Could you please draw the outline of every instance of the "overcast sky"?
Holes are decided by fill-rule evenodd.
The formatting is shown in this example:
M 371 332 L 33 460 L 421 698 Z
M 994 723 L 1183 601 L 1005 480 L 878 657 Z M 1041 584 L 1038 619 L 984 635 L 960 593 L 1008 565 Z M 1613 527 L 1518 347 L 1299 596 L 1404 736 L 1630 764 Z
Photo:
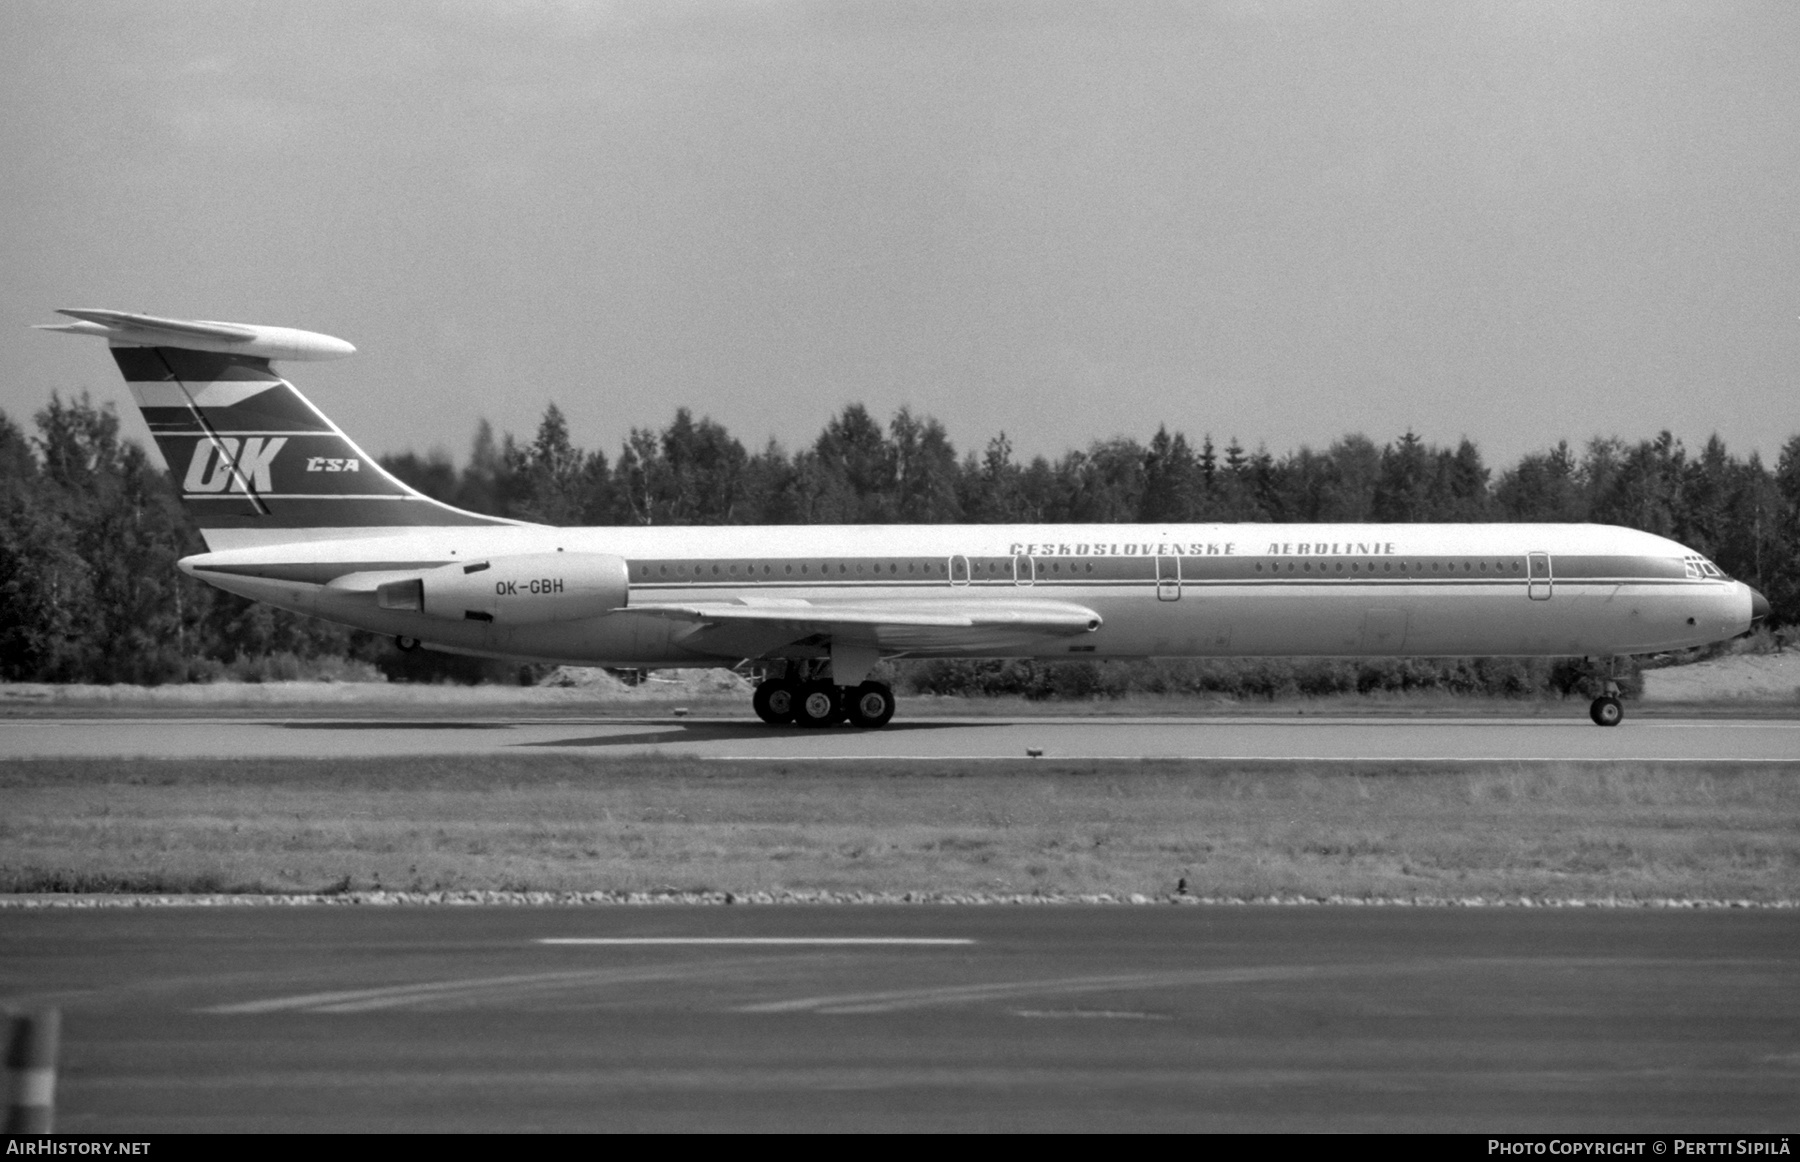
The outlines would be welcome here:
M 8 0 L 0 6 L 0 211 L 0 409 L 25 420 L 58 388 L 129 402 L 100 344 L 26 330 L 62 305 L 317 328 L 358 344 L 354 359 L 286 368 L 302 389 L 373 453 L 444 446 L 461 458 L 478 418 L 527 435 L 551 399 L 568 413 L 578 442 L 613 453 L 632 425 L 663 426 L 679 404 L 715 417 L 749 445 L 807 443 L 842 404 L 860 400 L 884 420 L 903 403 L 941 418 L 964 451 L 1004 428 L 1021 452 L 1054 454 L 1115 433 L 1147 437 L 1158 424 L 1283 451 L 1361 430 L 1382 443 L 1409 427 L 1440 443 L 1469 435 L 1499 464 L 1565 437 L 1721 434 L 1734 449 L 1773 456 L 1800 416 L 1800 2 L 1475 2 L 901 3 L 132 3 Z

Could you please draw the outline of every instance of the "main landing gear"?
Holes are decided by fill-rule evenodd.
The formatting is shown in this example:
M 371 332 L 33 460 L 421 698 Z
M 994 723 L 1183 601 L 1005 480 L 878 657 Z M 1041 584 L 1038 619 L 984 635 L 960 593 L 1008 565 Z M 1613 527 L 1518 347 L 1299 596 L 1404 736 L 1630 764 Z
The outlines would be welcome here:
M 790 724 L 807 727 L 824 727 L 845 721 L 858 728 L 873 729 L 886 725 L 896 711 L 893 690 L 886 683 L 867 681 L 853 687 L 839 686 L 823 675 L 768 678 L 757 685 L 753 697 L 753 707 L 760 720 L 773 725 Z
M 1596 725 L 1610 727 L 1619 725 L 1624 716 L 1619 686 L 1616 680 L 1616 659 L 1608 656 L 1604 663 L 1604 675 L 1601 679 L 1603 693 L 1590 704 L 1590 718 Z

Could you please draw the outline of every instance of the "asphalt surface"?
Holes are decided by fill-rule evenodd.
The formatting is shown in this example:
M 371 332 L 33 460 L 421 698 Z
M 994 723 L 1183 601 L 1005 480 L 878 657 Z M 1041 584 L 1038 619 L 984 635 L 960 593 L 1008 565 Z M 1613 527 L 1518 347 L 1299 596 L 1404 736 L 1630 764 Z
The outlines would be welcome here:
M 0 994 L 13 1003 L 57 1003 L 65 1017 L 57 1126 L 65 1131 L 328 1130 L 1124 1130 L 1791 1131 L 1800 1092 L 1800 912 L 1269 907 L 832 906 L 790 907 L 247 907 L 25 911 L 0 913 Z
M 1216 718 L 900 718 L 882 730 L 772 728 L 743 716 L 572 719 L 492 716 L 409 721 L 390 713 L 342 718 L 169 718 L 165 719 L 41 718 L 0 721 L 0 759 L 72 757 L 125 758 L 349 757 L 489 753 L 667 754 L 720 759 L 1019 758 L 1034 750 L 1056 758 L 1205 758 L 1283 760 L 1721 760 L 1790 762 L 1800 759 L 1800 719 L 1630 719 L 1616 728 L 1598 728 L 1584 719 L 1325 718 L 1304 715 Z

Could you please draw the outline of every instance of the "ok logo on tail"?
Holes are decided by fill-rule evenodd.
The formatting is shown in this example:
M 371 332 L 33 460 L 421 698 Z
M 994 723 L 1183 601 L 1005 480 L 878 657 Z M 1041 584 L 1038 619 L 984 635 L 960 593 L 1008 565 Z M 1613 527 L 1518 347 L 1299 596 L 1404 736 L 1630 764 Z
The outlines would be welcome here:
M 227 490 L 262 493 L 272 490 L 271 465 L 275 457 L 288 441 L 287 437 L 248 437 L 241 442 L 232 436 L 198 440 L 183 483 L 184 491 L 191 493 L 213 493 Z

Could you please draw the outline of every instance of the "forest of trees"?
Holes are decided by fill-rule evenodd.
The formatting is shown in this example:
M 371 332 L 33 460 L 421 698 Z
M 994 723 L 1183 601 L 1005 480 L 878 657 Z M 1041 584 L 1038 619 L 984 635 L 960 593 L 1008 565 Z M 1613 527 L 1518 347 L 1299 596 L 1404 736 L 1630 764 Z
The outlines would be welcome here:
M 1409 431 L 1380 446 L 1360 434 L 1282 455 L 1160 428 L 1146 443 L 1120 436 L 1051 458 L 1017 458 L 1004 432 L 960 457 L 940 423 L 902 409 L 884 425 L 860 405 L 845 406 L 810 445 L 791 452 L 772 442 L 752 454 L 721 425 L 681 408 L 661 432 L 635 428 L 614 458 L 576 446 L 561 411 L 552 403 L 529 442 L 480 424 L 464 464 L 441 452 L 388 456 L 381 463 L 424 493 L 475 511 L 557 524 L 706 524 L 1254 521 L 1595 521 L 1657 532 L 1693 547 L 1770 598 L 1778 625 L 1800 621 L 1800 435 L 1788 440 L 1772 470 L 1755 455 L 1736 457 L 1715 437 L 1693 452 L 1667 432 L 1632 444 L 1613 437 L 1534 453 L 1495 474 L 1472 441 L 1435 447 Z M 332 665 L 380 669 L 395 678 L 472 677 L 499 671 L 463 660 L 403 658 L 382 639 L 256 606 L 181 576 L 174 560 L 203 548 L 166 478 L 136 441 L 122 439 L 117 414 L 82 397 L 52 397 L 29 432 L 0 412 L 0 679 L 146 683 L 331 673 Z M 1051 689 L 1072 679 L 1088 693 L 1111 690 L 1104 679 L 1048 678 L 1048 668 L 1012 667 L 1013 685 Z M 913 685 L 929 689 L 937 679 L 922 671 Z

